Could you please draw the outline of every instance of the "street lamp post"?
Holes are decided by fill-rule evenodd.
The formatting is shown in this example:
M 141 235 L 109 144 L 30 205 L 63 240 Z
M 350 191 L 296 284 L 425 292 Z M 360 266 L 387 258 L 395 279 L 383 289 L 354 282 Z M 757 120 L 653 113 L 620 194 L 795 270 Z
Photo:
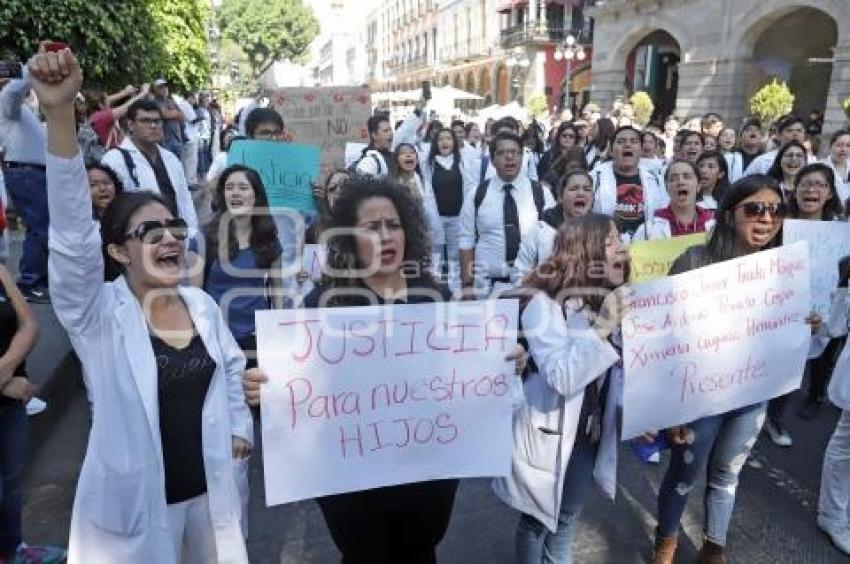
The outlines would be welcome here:
M 555 48 L 554 57 L 556 61 L 567 60 L 566 87 L 566 107 L 572 109 L 571 99 L 571 80 L 572 64 L 573 60 L 583 61 L 586 57 L 586 53 L 583 46 L 578 44 L 574 35 L 571 32 L 566 38 L 564 44 L 559 45 Z

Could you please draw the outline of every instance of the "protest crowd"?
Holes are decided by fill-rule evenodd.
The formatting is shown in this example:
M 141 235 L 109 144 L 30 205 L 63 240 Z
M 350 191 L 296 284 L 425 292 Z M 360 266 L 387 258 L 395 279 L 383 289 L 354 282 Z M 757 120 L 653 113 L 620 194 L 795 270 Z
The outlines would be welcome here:
M 17 279 L 0 265 L 0 453 L 0 564 L 41 557 L 23 542 L 22 513 L 27 444 L 26 405 L 36 392 L 27 379 L 25 361 L 39 334 L 29 303 L 51 303 L 83 367 L 92 428 L 73 506 L 66 560 L 72 564 L 248 562 L 248 468 L 256 442 L 254 421 L 262 418 L 267 497 L 270 472 L 311 484 L 312 495 L 284 492 L 279 501 L 315 498 L 344 563 L 436 562 L 436 549 L 448 528 L 460 477 L 487 476 L 497 499 L 517 511 L 514 559 L 520 563 L 571 562 L 575 533 L 594 486 L 614 500 L 619 455 L 667 466 L 657 493 L 655 538 L 646 538 L 653 564 L 674 563 L 685 504 L 705 471 L 705 511 L 699 563 L 731 562 L 727 541 L 740 474 L 759 437 L 791 450 L 789 394 L 803 385 L 808 398 L 798 415 L 807 421 L 821 416 L 828 401 L 843 411 L 823 456 L 817 525 L 840 553 L 850 556 L 850 353 L 845 348 L 849 310 L 850 255 L 817 262 L 804 243 L 807 225 L 844 228 L 850 203 L 850 129 L 823 139 L 824 159 L 817 154 L 820 126 L 791 114 L 767 128 L 755 118 L 728 125 L 715 113 L 638 128 L 622 106 L 607 114 L 591 103 L 577 115 L 544 123 L 505 117 L 481 123 L 431 115 L 426 100 L 398 120 L 370 107 L 364 146 L 329 159 L 303 140 L 268 99 L 250 104 L 229 124 L 218 104 L 203 93 L 177 97 L 164 78 L 111 95 L 88 90 L 72 50 L 43 48 L 24 66 L 24 77 L 0 82 L 4 246 L 9 249 L 5 210 L 12 207 L 27 229 Z M 268 452 L 273 437 L 327 423 L 342 458 L 325 454 L 331 476 L 368 451 L 434 453 L 467 429 L 447 410 L 427 419 L 364 424 L 348 435 L 339 422 L 360 409 L 355 392 L 338 392 L 325 381 L 344 378 L 362 358 L 379 353 L 402 373 L 417 343 L 444 362 L 485 362 L 499 374 L 468 380 L 411 373 L 410 397 L 425 403 L 502 402 L 504 417 L 477 449 L 501 452 L 500 473 L 437 472 L 410 479 L 387 453 L 371 475 L 337 487 Z M 376 307 L 396 314 L 477 306 L 508 312 L 484 318 L 481 343 L 465 321 L 437 338 L 443 319 L 410 331 L 407 353 L 384 321 L 382 341 L 365 328 Z M 724 292 L 717 308 L 735 332 L 716 336 L 714 311 L 681 312 L 664 333 L 647 311 Z M 681 379 L 662 393 L 672 402 L 635 408 L 636 369 Z M 766 301 L 784 315 L 751 320 L 748 284 L 768 286 Z M 273 370 L 283 356 L 312 363 L 285 384 Z M 771 362 L 771 331 L 789 336 L 787 355 Z M 811 292 L 794 293 L 781 281 L 811 275 Z M 729 351 L 730 361 L 712 372 L 708 352 Z M 670 357 L 690 354 L 704 360 L 670 369 Z M 652 353 L 635 344 L 640 337 L 662 339 Z M 284 157 L 271 170 L 260 164 L 278 152 Z M 24 100 L 32 89 L 44 120 Z M 269 409 L 282 397 L 286 422 Z M 687 403 L 681 415 L 662 407 Z M 371 409 L 382 400 L 371 387 Z M 321 363 L 328 377 L 310 374 Z

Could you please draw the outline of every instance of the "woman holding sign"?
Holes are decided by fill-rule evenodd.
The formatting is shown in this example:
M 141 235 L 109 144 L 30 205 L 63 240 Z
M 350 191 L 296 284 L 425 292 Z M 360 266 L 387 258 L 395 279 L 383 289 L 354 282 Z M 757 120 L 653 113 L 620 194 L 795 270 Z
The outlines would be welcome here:
M 330 226 L 346 233 L 328 240 L 328 272 L 347 272 L 349 276 L 327 276 L 305 299 L 305 308 L 316 308 L 440 302 L 448 298 L 448 292 L 433 281 L 428 266 L 431 249 L 421 208 L 407 190 L 388 180 L 355 177 L 348 181 L 334 209 Z M 458 480 L 436 480 L 380 488 L 324 497 L 317 500 L 331 534 L 346 564 L 435 563 L 435 550 L 446 531 L 450 518 Z M 259 405 L 261 384 L 267 378 L 257 370 L 247 371 L 243 386 L 249 405 Z M 517 361 L 519 373 L 524 363 L 524 351 L 518 350 L 508 358 Z
M 715 223 L 713 212 L 698 205 L 697 200 L 699 189 L 699 176 L 696 165 L 687 160 L 674 159 L 665 172 L 665 183 L 670 202 L 667 207 L 655 211 L 654 216 L 639 227 L 635 233 L 634 240 L 639 241 L 661 239 L 710 231 Z
M 688 497 L 702 469 L 708 465 L 705 498 L 705 540 L 700 553 L 700 562 L 711 564 L 725 562 L 726 536 L 733 510 L 739 474 L 755 442 L 765 419 L 766 403 L 759 403 L 726 413 L 708 417 L 668 430 L 667 435 L 673 447 L 670 461 L 659 491 L 658 516 L 653 564 L 673 564 L 676 549 L 679 525 Z M 775 247 L 780 244 L 782 223 L 788 211 L 780 187 L 774 179 L 761 175 L 751 175 L 740 180 L 732 186 L 717 211 L 717 222 L 706 245 L 691 247 L 675 261 L 670 270 L 671 275 L 677 274 Z M 820 319 L 808 318 L 815 331 Z
M 81 69 L 70 49 L 54 53 L 42 52 L 29 61 L 30 78 L 47 120 L 47 159 L 51 287 L 54 308 L 83 365 L 92 402 L 93 422 L 70 522 L 69 564 L 248 562 L 240 521 L 241 512 L 234 471 L 247 458 L 253 436 L 252 420 L 239 387 L 245 360 L 213 300 L 200 290 L 179 286 L 184 275 L 180 264 L 189 228 L 159 196 L 144 191 L 118 195 L 103 215 L 102 230 L 109 256 L 124 272 L 115 282 L 104 283 L 101 235 L 91 218 L 92 202 L 84 163 L 76 142 L 73 103 L 82 81 Z
M 789 204 L 790 218 L 795 219 L 817 221 L 834 221 L 843 219 L 844 211 L 836 188 L 835 177 L 831 168 L 823 163 L 814 163 L 803 167 L 798 174 L 796 183 L 797 187 Z M 807 367 L 809 378 L 809 397 L 800 414 L 803 418 L 810 419 L 817 415 L 824 399 L 827 384 L 832 368 L 832 361 L 840 343 L 838 339 L 830 340 L 824 331 L 813 337 Z M 783 447 L 790 447 L 793 443 L 792 437 L 782 423 L 791 393 L 771 400 L 768 410 L 768 416 L 764 429 L 774 444 Z
M 610 499 L 616 491 L 616 465 L 618 440 L 617 419 L 622 400 L 622 371 L 618 328 L 629 299 L 623 286 L 629 275 L 628 257 L 612 218 L 594 213 L 566 221 L 559 230 L 552 255 L 525 278 L 523 288 L 531 295 L 521 314 L 521 323 L 536 369 L 524 383 L 524 402 L 514 413 L 514 448 L 511 476 L 494 481 L 494 489 L 499 498 L 522 513 L 516 532 L 517 561 L 523 564 L 547 562 L 571 563 L 572 541 L 577 528 L 579 515 L 596 480 Z

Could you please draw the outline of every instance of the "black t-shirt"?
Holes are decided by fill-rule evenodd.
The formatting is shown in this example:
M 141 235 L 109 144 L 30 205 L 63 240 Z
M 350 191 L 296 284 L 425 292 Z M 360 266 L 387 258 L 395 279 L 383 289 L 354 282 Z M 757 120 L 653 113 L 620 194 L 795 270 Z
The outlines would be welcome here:
M 463 203 L 463 179 L 459 167 L 459 159 L 455 158 L 451 169 L 447 170 L 435 162 L 433 171 L 432 185 L 440 217 L 458 217 Z
M 158 370 L 158 391 L 160 428 L 165 476 L 166 500 L 168 504 L 178 503 L 204 494 L 207 490 L 202 443 L 202 412 L 205 399 L 217 365 L 209 355 L 199 335 L 195 335 L 187 347 L 177 350 L 152 334 L 151 339 Z
M 742 171 L 746 170 L 749 165 L 758 157 L 763 153 L 758 152 L 751 154 L 743 151 L 739 151 L 742 157 Z
M 0 285 L 0 356 L 6 353 L 11 343 L 18 328 L 18 318 L 10 300 Z M 1 395 L 0 396 L 0 408 L 14 404 L 17 400 Z M 26 377 L 25 364 L 23 361 L 14 371 L 14 376 L 19 376 Z
M 620 233 L 633 235 L 640 225 L 645 222 L 645 216 L 646 194 L 639 174 L 627 176 L 614 173 L 617 185 L 616 192 L 616 203 L 613 217 Z

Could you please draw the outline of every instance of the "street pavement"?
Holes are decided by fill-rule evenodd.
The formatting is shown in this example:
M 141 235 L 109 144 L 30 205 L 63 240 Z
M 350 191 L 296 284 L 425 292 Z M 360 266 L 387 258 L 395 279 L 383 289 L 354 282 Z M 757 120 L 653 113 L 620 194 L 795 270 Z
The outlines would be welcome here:
M 850 561 L 834 549 L 815 524 L 822 455 L 839 413 L 830 406 L 816 421 L 802 421 L 795 416 L 799 393 L 790 406 L 787 422 L 796 442 L 791 449 L 779 449 L 762 436 L 743 472 L 728 542 L 730 563 L 837 563 Z M 66 545 L 75 487 L 86 446 L 90 418 L 79 369 L 66 338 L 49 306 L 34 306 L 41 325 L 41 340 L 28 361 L 31 377 L 42 389 L 41 395 L 50 403 L 46 412 L 31 419 L 32 449 L 28 468 L 24 518 L 25 540 L 30 544 Z M 657 490 L 667 461 L 658 466 L 641 464 L 624 444 L 620 450 L 619 489 L 615 503 L 593 495 L 581 520 L 574 550 L 575 562 L 593 564 L 647 563 L 650 556 Z M 251 476 L 252 493 L 248 545 L 252 564 L 312 564 L 336 562 L 340 559 L 314 502 L 305 502 L 269 508 L 264 507 L 262 463 L 258 448 L 252 461 Z M 449 530 L 438 551 L 439 562 L 448 564 L 513 563 L 513 535 L 518 515 L 493 497 L 487 479 L 462 481 Z M 701 542 L 703 483 L 693 490 L 683 522 L 679 562 L 693 562 Z M 13 271 L 18 244 L 13 244 L 10 266 Z

